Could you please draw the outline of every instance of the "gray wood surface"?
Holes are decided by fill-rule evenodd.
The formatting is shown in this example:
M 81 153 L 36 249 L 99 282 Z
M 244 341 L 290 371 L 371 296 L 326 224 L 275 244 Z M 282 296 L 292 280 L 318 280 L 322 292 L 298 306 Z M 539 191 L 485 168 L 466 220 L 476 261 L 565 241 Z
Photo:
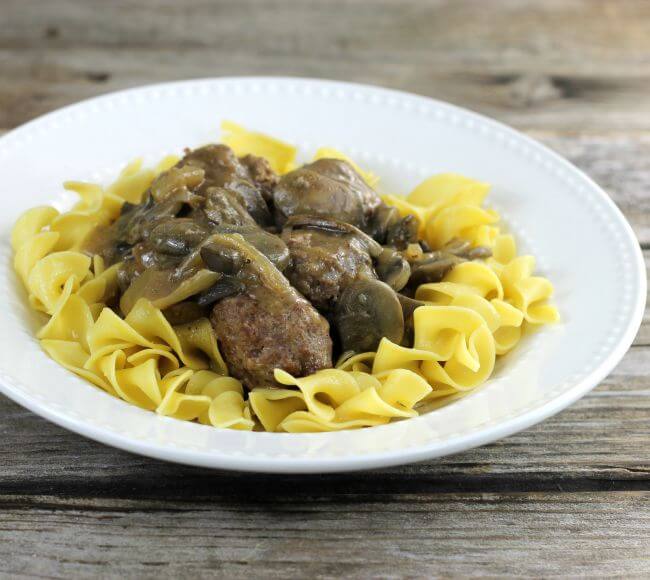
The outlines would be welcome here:
M 522 576 L 650 577 L 650 316 L 648 312 L 634 344 L 619 366 L 598 388 L 570 408 L 539 425 L 486 447 L 436 461 L 360 474 L 290 477 L 218 472 L 172 465 L 127 454 L 67 433 L 0 397 L 0 577 L 277 577 Z M 53 108 L 111 90 L 153 82 L 203 76 L 257 74 L 315 76 L 374 83 L 445 99 L 496 117 L 540 139 L 583 169 L 605 188 L 630 220 L 650 261 L 650 2 L 642 0 L 514 0 L 472 1 L 398 0 L 267 1 L 87 0 L 0 0 L 0 131 L 5 131 Z

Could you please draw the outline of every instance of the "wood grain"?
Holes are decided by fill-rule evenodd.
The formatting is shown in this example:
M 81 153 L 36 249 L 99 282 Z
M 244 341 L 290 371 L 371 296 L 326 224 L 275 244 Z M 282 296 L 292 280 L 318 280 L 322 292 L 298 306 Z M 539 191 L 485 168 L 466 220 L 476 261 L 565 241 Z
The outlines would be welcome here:
M 64 431 L 0 396 L 0 577 L 108 578 L 259 577 L 552 577 L 650 577 L 650 314 L 647 310 L 635 344 L 611 375 L 575 405 L 543 423 L 494 444 L 440 460 L 358 474 L 289 477 L 222 472 L 168 464 L 118 451 Z M 145 83 L 209 76 L 255 74 L 313 76 L 371 83 L 430 95 L 491 115 L 529 133 L 572 161 L 604 187 L 632 223 L 650 266 L 650 5 L 644 0 L 333 0 L 187 0 L 113 0 L 109 5 L 99 0 L 0 0 L 0 133 L 52 109 L 94 95 Z
M 194 77 L 252 74 L 313 76 L 373 83 L 438 97 L 494 116 L 519 127 L 591 129 L 650 129 L 650 33 L 650 4 L 642 1 L 610 0 L 500 1 L 486 10 L 481 0 L 447 1 L 404 1 L 348 0 L 318 1 L 258 0 L 184 3 L 173 0 L 118 0 L 111 2 L 111 14 L 98 18 L 98 2 L 18 0 L 3 0 L 0 33 L 0 76 L 12 81 L 0 84 L 0 126 L 10 128 L 45 111 L 102 92 L 147 83 Z
M 33 502 L 28 498 L 29 510 L 14 498 L 0 498 L 4 522 L 0 530 L 0 561 L 5 562 L 6 573 L 16 577 L 187 578 L 193 577 L 270 578 L 466 577 L 471 576 L 606 577 L 643 577 L 648 570 L 647 529 L 650 524 L 650 492 L 610 492 L 606 505 L 594 493 L 444 494 L 434 496 L 414 494 L 352 493 L 332 499 L 317 493 L 306 499 L 294 498 L 288 489 L 283 497 L 267 499 L 263 492 L 236 503 L 219 499 L 206 503 L 179 501 L 94 501 L 45 497 Z

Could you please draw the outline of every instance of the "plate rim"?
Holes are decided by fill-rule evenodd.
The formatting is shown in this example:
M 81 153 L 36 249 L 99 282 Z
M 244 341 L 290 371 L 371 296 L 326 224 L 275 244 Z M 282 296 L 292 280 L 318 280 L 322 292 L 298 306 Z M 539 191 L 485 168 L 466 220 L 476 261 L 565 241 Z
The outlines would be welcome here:
M 397 450 L 322 458 L 310 456 L 288 457 L 224 454 L 219 449 L 211 452 L 186 449 L 181 452 L 177 448 L 132 438 L 91 422 L 85 422 L 57 411 L 20 388 L 20 383 L 0 370 L 0 391 L 13 401 L 40 416 L 64 428 L 94 440 L 133 453 L 173 462 L 217 469 L 273 473 L 316 473 L 354 471 L 399 465 L 449 455 L 490 443 L 536 424 L 566 408 L 600 383 L 617 365 L 631 346 L 642 322 L 646 301 L 647 277 L 642 250 L 631 226 L 622 212 L 606 192 L 584 172 L 550 148 L 526 134 L 481 113 L 424 95 L 366 84 L 315 78 L 279 76 L 228 76 L 202 78 L 143 85 L 102 94 L 50 111 L 15 128 L 0 137 L 0 146 L 7 140 L 13 139 L 56 116 L 93 103 L 147 90 L 164 89 L 209 83 L 243 82 L 248 83 L 294 83 L 313 84 L 350 90 L 379 91 L 399 99 L 421 99 L 431 105 L 486 123 L 540 151 L 573 175 L 586 182 L 607 206 L 628 239 L 633 242 L 635 258 L 633 267 L 638 277 L 635 300 L 623 333 L 604 359 L 584 377 L 571 385 L 561 394 L 495 425 L 475 428 L 466 433 Z M 294 436 L 327 437 L 330 433 L 294 434 Z M 288 435 L 265 433 L 267 437 L 285 437 Z

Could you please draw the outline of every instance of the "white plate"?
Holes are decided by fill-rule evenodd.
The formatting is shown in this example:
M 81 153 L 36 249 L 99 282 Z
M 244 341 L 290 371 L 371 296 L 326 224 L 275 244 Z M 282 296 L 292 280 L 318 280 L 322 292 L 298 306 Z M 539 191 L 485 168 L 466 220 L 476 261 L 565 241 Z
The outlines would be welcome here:
M 446 455 L 490 442 L 525 428 L 565 408 L 595 386 L 612 370 L 631 344 L 641 320 L 645 302 L 646 278 L 642 255 L 630 226 L 606 194 L 579 170 L 537 142 L 485 117 L 430 99 L 379 88 L 326 81 L 271 78 L 227 78 L 149 86 L 92 99 L 39 118 L 0 139 L 0 170 L 2 178 L 0 316 L 0 390 L 13 400 L 61 426 L 110 445 L 157 458 L 209 467 L 274 472 L 309 472 L 342 471 L 399 464 Z M 539 271 L 553 281 L 563 323 L 534 335 L 501 361 L 493 379 L 471 395 L 418 418 L 363 430 L 321 434 L 279 434 L 230 431 L 157 416 L 111 397 L 57 365 L 42 352 L 34 335 L 36 321 L 12 270 L 8 234 L 17 215 L 33 205 L 51 203 L 64 210 L 74 201 L 59 185 L 67 179 L 110 181 L 125 163 L 141 155 L 151 164 L 163 155 L 218 139 L 220 120 L 229 119 L 297 144 L 306 155 L 322 144 L 337 147 L 380 176 L 385 190 L 404 193 L 425 177 L 437 172 L 457 172 L 494 184 L 488 203 L 500 211 L 523 251 L 537 256 Z

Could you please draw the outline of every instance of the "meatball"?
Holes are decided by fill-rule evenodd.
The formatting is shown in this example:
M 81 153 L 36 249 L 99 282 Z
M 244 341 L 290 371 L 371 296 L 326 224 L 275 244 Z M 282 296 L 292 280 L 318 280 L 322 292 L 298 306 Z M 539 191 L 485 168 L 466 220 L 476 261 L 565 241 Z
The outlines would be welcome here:
M 306 376 L 318 370 L 332 366 L 332 343 L 329 333 L 329 324 L 306 300 L 297 296 L 295 300 L 287 301 L 272 293 L 243 294 L 225 298 L 214 307 L 211 318 L 220 346 L 221 352 L 232 375 L 241 380 L 249 389 L 265 386 L 277 386 L 273 372 L 275 368 L 280 368 L 296 376 Z
M 279 176 L 272 168 L 270 164 L 265 158 L 249 154 L 239 159 L 241 163 L 247 170 L 251 180 L 258 185 L 265 200 L 268 202 L 272 199 L 272 193 L 279 180 Z
M 365 218 L 369 218 L 372 213 L 383 203 L 378 195 L 365 181 L 352 166 L 349 162 L 337 159 L 321 159 L 310 164 L 310 167 L 322 175 L 345 185 L 350 189 L 359 200 L 362 206 Z
M 348 162 L 332 159 L 321 159 L 284 175 L 280 180 L 273 193 L 276 223 L 281 227 L 290 216 L 299 214 L 323 217 L 332 217 L 364 229 L 373 213 L 382 203 L 377 193 L 368 186 Z
M 215 188 L 219 188 L 235 194 L 251 217 L 260 225 L 266 226 L 271 224 L 271 214 L 259 186 L 254 181 L 247 166 L 241 163 L 232 150 L 226 145 L 211 144 L 188 152 L 178 163 L 177 167 L 188 167 L 200 169 L 204 172 L 204 180 L 199 189 L 203 194 Z
M 307 298 L 320 310 L 328 311 L 337 300 L 343 289 L 360 276 L 375 277 L 371 258 L 366 247 L 357 237 L 350 235 L 335 235 L 313 229 L 297 229 L 291 231 L 285 239 L 291 256 L 291 265 L 285 273 L 292 285 Z

